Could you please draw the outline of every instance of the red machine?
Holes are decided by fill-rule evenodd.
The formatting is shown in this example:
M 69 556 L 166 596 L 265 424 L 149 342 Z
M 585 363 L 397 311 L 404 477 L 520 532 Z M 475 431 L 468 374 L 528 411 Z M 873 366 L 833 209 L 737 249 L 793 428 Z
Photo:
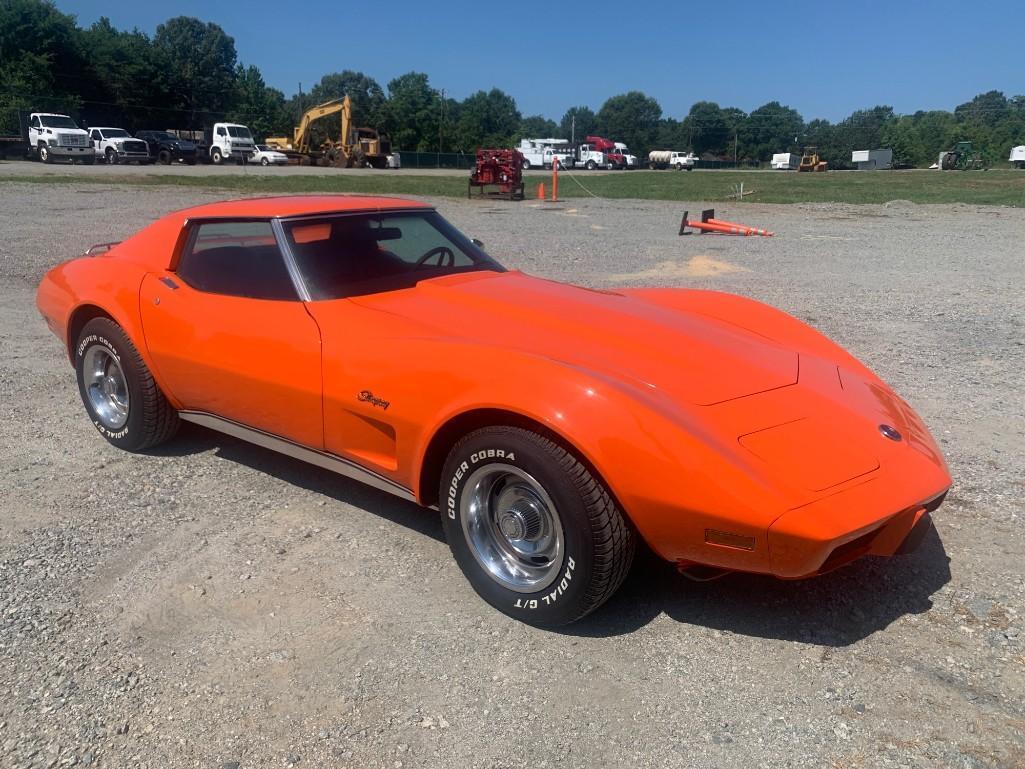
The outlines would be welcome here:
M 522 180 L 523 155 L 515 149 L 478 149 L 476 157 L 476 162 L 468 181 L 468 197 L 472 197 L 472 188 L 479 187 L 481 195 L 507 195 L 510 200 L 524 199 L 524 184 Z M 485 186 L 498 186 L 499 192 L 485 193 Z

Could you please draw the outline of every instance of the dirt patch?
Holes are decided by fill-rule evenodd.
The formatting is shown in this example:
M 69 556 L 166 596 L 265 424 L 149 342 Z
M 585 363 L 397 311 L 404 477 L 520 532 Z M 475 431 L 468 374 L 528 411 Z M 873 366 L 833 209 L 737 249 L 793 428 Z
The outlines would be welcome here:
M 686 262 L 670 261 L 659 262 L 655 267 L 631 273 L 610 274 L 611 279 L 617 281 L 637 281 L 641 280 L 658 281 L 676 278 L 700 278 L 715 277 L 726 274 L 750 271 L 746 268 L 727 262 L 715 259 L 706 255 L 696 255 Z

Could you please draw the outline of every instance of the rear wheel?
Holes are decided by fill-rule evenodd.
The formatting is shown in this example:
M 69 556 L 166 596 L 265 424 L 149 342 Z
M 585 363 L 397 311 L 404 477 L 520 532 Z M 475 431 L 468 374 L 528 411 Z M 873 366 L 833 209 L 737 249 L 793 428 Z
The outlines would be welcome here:
M 127 451 L 141 451 L 164 442 L 173 436 L 179 425 L 178 415 L 161 392 L 137 350 L 120 326 L 106 318 L 96 318 L 84 326 L 75 347 L 75 363 L 80 394 L 92 423 L 108 442 Z
M 575 456 L 550 439 L 521 428 L 498 426 L 479 429 L 460 440 L 450 453 L 443 471 L 440 493 L 443 528 L 456 561 L 476 592 L 495 608 L 528 624 L 555 627 L 578 620 L 605 602 L 619 586 L 629 570 L 634 550 L 634 535 L 606 489 Z
M 531 163 L 528 159 L 524 159 L 522 163 L 522 169 L 525 170 L 530 170 L 531 168 Z

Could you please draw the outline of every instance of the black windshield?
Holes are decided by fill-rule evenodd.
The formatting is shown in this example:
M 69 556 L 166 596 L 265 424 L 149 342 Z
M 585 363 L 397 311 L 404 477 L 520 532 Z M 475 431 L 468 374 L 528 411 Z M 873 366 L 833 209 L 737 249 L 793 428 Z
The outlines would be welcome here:
M 327 216 L 286 222 L 284 226 L 288 243 L 313 300 L 334 299 L 413 287 L 421 280 L 446 275 L 476 271 L 504 272 L 504 268 L 435 212 L 427 210 L 389 213 Z
M 74 129 L 78 128 L 77 124 L 70 118 L 66 116 L 56 115 L 42 115 L 40 118 L 41 124 L 45 127 Z

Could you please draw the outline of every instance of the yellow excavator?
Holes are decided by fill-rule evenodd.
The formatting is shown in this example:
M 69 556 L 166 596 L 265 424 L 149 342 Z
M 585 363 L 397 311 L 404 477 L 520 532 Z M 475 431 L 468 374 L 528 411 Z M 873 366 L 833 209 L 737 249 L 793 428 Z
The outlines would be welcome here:
M 265 144 L 285 152 L 303 164 L 307 163 L 326 166 L 345 167 L 387 167 L 387 159 L 391 151 L 390 142 L 374 129 L 366 127 L 352 127 L 352 102 L 347 94 L 344 98 L 332 100 L 312 107 L 304 113 L 298 126 L 294 128 L 291 140 L 285 137 L 267 137 Z M 340 115 L 340 129 L 336 140 L 329 136 L 314 147 L 313 123 L 336 114 Z

